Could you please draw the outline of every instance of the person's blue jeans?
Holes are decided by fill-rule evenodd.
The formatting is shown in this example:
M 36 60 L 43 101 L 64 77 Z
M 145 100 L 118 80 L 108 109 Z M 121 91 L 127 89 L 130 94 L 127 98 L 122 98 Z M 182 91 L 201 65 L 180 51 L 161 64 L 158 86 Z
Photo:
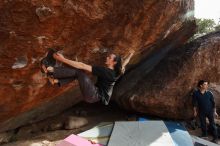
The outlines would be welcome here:
M 212 111 L 213 112 L 204 113 L 206 112 L 201 112 L 199 113 L 199 117 L 201 125 L 202 133 L 203 135 L 207 135 L 207 130 L 206 117 L 208 118 L 209 122 L 210 129 L 212 132 L 213 136 L 215 139 L 218 138 L 216 124 L 215 126 L 214 116 L 214 112 Z

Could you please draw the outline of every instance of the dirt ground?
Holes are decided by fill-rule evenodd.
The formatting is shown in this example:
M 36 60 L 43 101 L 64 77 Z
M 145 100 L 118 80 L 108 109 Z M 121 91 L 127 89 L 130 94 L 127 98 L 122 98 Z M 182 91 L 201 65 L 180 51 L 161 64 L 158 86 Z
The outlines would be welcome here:
M 24 126 L 17 129 L 10 133 L 14 133 L 9 136 L 9 143 L 1 144 L 4 146 L 29 146 L 33 144 L 37 146 L 52 146 L 69 135 L 72 134 L 76 134 L 82 132 L 91 128 L 102 122 L 109 122 L 118 121 L 122 120 L 123 121 L 128 119 L 127 115 L 129 115 L 129 113 L 117 107 L 117 105 L 113 104 L 106 106 L 98 103 L 92 104 L 81 103 L 71 108 L 56 116 L 37 123 Z M 74 117 L 73 118 L 78 121 L 74 123 L 73 129 L 66 129 L 66 123 L 68 123 L 70 117 Z M 86 121 L 84 123 L 81 121 Z
M 126 111 L 119 108 L 116 104 L 112 102 L 109 106 L 105 106 L 98 103 L 92 104 L 81 103 L 68 110 L 67 110 L 60 114 L 56 116 L 37 123 L 24 126 L 17 129 L 13 131 L 11 135 L 9 135 L 8 139 L 8 143 L 1 144 L 3 146 L 54 146 L 67 136 L 71 134 L 77 134 L 93 127 L 102 122 L 126 121 L 133 121 L 138 118 L 136 117 L 147 116 L 142 114 L 133 112 Z M 193 130 L 190 126 L 186 126 L 189 133 L 196 136 L 200 136 L 200 129 Z M 212 138 L 210 135 L 207 140 L 211 140 Z M 152 117 L 154 119 L 158 119 L 160 118 Z M 72 122 L 70 116 L 74 120 Z M 186 124 L 185 122 L 182 123 Z M 162 120 L 164 119 L 159 119 Z

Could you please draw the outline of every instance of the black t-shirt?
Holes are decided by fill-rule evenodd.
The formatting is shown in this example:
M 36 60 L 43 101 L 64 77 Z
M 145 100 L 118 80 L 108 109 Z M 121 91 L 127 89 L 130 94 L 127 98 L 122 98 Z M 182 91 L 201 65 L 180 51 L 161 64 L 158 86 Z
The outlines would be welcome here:
M 96 84 L 95 84 L 98 89 L 98 92 L 101 99 L 104 104 L 106 105 L 108 104 L 113 91 L 113 89 L 116 79 L 116 75 L 115 71 L 106 67 L 92 66 L 92 74 L 96 76 L 97 76 L 97 80 Z
M 201 90 L 196 90 L 193 94 L 193 101 L 192 99 L 193 105 L 194 107 L 198 107 L 199 111 L 200 112 L 207 113 L 207 114 L 211 112 L 213 112 L 213 110 L 215 107 L 215 103 L 214 98 L 212 92 L 208 91 L 207 91 L 203 94 L 199 91 Z

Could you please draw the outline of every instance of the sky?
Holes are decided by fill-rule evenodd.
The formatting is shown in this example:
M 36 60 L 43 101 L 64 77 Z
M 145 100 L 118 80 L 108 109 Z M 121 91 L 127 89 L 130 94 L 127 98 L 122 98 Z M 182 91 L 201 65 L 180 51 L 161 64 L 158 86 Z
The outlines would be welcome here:
M 217 25 L 219 23 L 220 25 L 220 0 L 195 0 L 195 17 L 198 18 L 214 19 Z

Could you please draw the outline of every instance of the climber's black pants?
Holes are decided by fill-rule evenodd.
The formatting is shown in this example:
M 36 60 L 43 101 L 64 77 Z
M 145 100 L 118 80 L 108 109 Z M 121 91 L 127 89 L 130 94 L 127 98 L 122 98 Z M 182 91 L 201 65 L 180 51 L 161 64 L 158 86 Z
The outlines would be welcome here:
M 99 101 L 98 89 L 97 88 L 89 77 L 81 70 L 71 67 L 54 67 L 53 77 L 59 81 L 59 86 L 61 86 L 64 84 L 70 83 L 71 82 L 76 79 L 78 80 L 80 88 L 81 91 L 85 101 L 91 103 L 93 103 Z

